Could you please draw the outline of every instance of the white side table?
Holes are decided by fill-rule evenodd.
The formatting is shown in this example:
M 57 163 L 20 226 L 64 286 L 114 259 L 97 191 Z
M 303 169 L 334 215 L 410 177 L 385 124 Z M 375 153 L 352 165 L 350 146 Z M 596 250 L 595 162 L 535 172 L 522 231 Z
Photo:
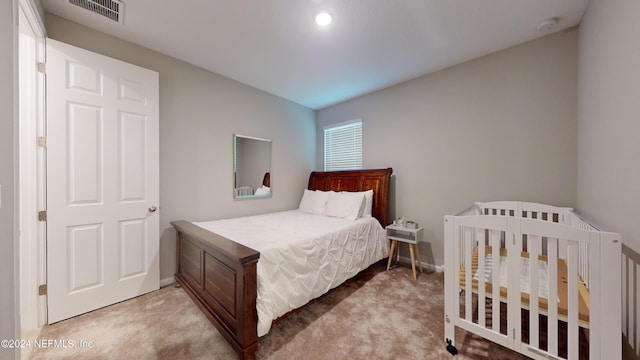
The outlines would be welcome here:
M 390 269 L 392 258 L 395 250 L 396 254 L 396 265 L 399 258 L 399 245 L 398 241 L 406 243 L 409 245 L 413 275 L 414 280 L 417 279 L 415 264 L 416 259 L 418 263 L 421 274 L 423 270 L 420 261 L 420 256 L 418 243 L 422 240 L 423 232 L 423 228 L 411 229 L 413 228 L 407 228 L 403 226 L 389 225 L 385 228 L 387 238 L 392 241 L 388 261 L 387 270 Z M 415 257 L 417 254 L 417 260 Z

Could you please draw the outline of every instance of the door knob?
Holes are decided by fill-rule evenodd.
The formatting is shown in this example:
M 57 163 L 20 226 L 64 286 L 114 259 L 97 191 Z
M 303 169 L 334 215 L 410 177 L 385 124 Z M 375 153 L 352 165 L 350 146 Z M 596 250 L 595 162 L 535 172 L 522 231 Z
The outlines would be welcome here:
M 152 206 L 147 210 L 152 213 L 156 211 L 158 209 L 154 206 Z

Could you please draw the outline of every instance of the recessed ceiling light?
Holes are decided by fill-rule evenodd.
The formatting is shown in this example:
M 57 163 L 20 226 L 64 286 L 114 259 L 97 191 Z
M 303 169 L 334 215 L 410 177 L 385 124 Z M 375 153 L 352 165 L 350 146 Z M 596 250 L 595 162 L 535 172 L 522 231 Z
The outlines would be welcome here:
M 327 11 L 321 11 L 316 14 L 315 19 L 316 24 L 320 26 L 327 26 L 331 24 L 333 20 L 333 18 L 332 14 Z

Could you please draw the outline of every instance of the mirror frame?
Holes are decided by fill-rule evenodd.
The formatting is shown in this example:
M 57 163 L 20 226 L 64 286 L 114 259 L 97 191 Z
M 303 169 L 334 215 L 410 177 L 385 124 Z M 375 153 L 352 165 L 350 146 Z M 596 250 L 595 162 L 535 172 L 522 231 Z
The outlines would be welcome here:
M 235 133 L 233 135 L 233 157 L 232 161 L 233 173 L 232 171 L 233 179 L 233 197 L 235 200 L 258 199 L 271 198 L 273 193 L 273 189 L 270 182 L 270 190 L 269 194 L 257 195 L 248 195 L 242 196 L 237 194 L 237 186 L 242 184 L 237 184 L 238 174 L 238 139 L 254 140 L 268 143 L 269 150 L 267 155 L 268 159 L 268 163 L 266 167 L 266 171 L 261 171 L 262 174 L 261 181 L 263 181 L 264 174 L 269 173 L 269 179 L 271 176 L 272 139 L 262 138 Z

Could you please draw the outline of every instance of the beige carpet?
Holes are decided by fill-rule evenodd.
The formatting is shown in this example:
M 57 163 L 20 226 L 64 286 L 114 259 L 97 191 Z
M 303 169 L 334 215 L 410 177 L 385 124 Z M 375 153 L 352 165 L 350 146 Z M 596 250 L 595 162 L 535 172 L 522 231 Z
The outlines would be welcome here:
M 460 330 L 456 333 L 459 353 L 455 358 L 446 352 L 443 340 L 443 273 L 422 273 L 415 282 L 408 267 L 397 267 L 387 272 L 383 265 L 377 264 L 276 324 L 267 335 L 259 339 L 257 359 L 513 359 L 526 359 L 502 347 Z M 31 359 L 236 359 L 236 355 L 183 290 L 169 286 L 158 291 L 43 328 L 39 339 L 74 341 L 74 348 L 33 348 Z M 79 348 L 80 340 L 93 342 L 93 348 Z

